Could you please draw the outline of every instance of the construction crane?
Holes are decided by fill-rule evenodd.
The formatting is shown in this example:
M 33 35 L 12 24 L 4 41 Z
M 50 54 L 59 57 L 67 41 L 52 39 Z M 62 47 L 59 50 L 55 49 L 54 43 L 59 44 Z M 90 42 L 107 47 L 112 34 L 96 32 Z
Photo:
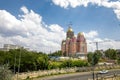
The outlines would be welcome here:
M 105 40 L 104 41 L 100 41 L 88 42 L 88 44 L 93 44 L 94 42 L 96 46 L 96 50 L 98 50 L 99 46 L 99 43 L 110 42 L 112 42 L 112 40 Z M 119 42 L 120 40 L 113 40 L 114 41 Z

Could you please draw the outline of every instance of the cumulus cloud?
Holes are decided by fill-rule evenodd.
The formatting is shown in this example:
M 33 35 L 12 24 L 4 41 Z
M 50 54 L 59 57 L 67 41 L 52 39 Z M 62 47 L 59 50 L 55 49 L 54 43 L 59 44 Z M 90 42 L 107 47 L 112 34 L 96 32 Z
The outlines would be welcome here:
M 106 50 L 110 48 L 115 49 L 120 49 L 120 45 L 119 47 L 120 43 L 120 41 L 118 41 L 106 38 L 103 39 L 99 38 L 99 36 L 97 32 L 98 31 L 91 31 L 87 33 L 84 33 L 85 36 L 87 41 L 87 46 L 88 52 L 92 52 L 91 51 L 93 52 L 98 49 L 99 50 Z
M 61 49 L 61 43 L 62 39 L 65 39 L 66 32 L 64 30 L 60 25 L 56 24 L 52 24 L 48 25 L 42 20 L 42 16 L 41 15 L 36 13 L 32 10 L 29 10 L 24 6 L 20 8 L 23 13 L 22 15 L 19 15 L 19 19 L 18 19 L 13 15 L 7 11 L 5 10 L 0 10 L 0 15 L 3 15 L 1 16 L 0 17 L 0 46 L 1 48 L 1 44 L 12 44 L 21 45 L 30 48 L 30 49 L 40 51 L 47 52 L 59 50 Z M 115 41 L 105 43 L 104 40 L 111 40 L 109 39 L 100 39 L 97 31 L 91 30 L 91 31 L 86 33 L 84 32 L 83 32 L 86 38 L 88 43 L 88 47 L 88 51 L 93 51 L 97 48 L 96 47 L 95 43 L 93 43 L 89 44 L 90 42 L 103 41 L 103 43 L 99 43 L 98 47 L 100 48 L 98 49 L 115 48 L 120 48 L 119 46 L 120 44 L 115 42 Z
M 41 51 L 49 52 L 52 51 L 59 50 L 61 46 L 60 47 L 61 40 L 65 37 L 65 33 L 63 28 L 60 26 L 56 24 L 46 25 L 44 21 L 42 20 L 42 16 L 36 13 L 32 10 L 28 10 L 24 5 L 22 8 L 21 6 L 21 11 L 24 13 L 21 15 L 19 15 L 19 19 L 18 19 L 13 15 L 8 12 L 9 11 L 4 10 L 0 10 L 0 15 L 3 15 L 1 16 L 0 17 L 0 36 L 1 44 L 6 44 L 6 43 L 11 44 L 24 45 L 22 46 L 28 47 L 34 50 Z
M 77 6 L 82 6 L 86 7 L 90 4 L 94 5 L 101 6 L 108 8 L 112 8 L 118 19 L 120 19 L 120 1 L 116 1 L 104 0 L 52 0 L 52 1 L 54 4 L 66 9 L 67 8 L 71 7 L 74 8 L 79 7 Z
M 96 31 L 91 31 L 87 33 L 84 33 L 85 37 L 88 38 L 93 38 L 97 36 L 98 36 L 98 32 Z
M 26 14 L 30 12 L 28 10 L 24 5 L 22 8 L 21 6 L 21 11 L 22 11 Z

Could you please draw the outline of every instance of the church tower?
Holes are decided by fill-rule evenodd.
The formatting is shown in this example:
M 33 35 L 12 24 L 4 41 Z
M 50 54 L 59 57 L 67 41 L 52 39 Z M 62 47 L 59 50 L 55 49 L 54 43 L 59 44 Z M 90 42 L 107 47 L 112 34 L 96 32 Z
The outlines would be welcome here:
M 77 53 L 82 54 L 87 53 L 87 45 L 86 40 L 82 32 L 79 32 L 77 36 Z
M 71 27 L 69 27 L 67 31 L 67 36 L 66 34 L 67 37 L 65 38 L 70 38 L 70 39 L 74 37 L 74 33 Z

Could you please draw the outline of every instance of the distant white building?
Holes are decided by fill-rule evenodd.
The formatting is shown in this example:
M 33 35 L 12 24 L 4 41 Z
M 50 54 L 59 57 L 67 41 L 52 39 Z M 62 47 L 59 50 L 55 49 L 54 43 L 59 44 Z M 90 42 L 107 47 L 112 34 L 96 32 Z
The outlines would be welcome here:
M 0 50 L 5 51 L 9 51 L 11 49 L 17 49 L 24 48 L 22 46 L 10 44 L 4 44 L 3 48 L 0 48 Z

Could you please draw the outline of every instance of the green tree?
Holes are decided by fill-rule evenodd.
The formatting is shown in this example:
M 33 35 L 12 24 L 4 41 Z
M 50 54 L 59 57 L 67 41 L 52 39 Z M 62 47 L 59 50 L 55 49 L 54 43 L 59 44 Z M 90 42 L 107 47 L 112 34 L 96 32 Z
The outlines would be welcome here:
M 118 50 L 117 55 L 117 61 L 119 65 L 120 63 L 120 52 Z
M 100 51 L 96 50 L 93 54 L 93 52 L 89 52 L 87 55 L 88 62 L 92 65 L 96 65 L 101 57 L 102 57 L 102 53 Z
M 93 54 L 95 54 L 93 52 L 89 52 L 87 55 L 87 59 L 90 64 L 92 64 L 93 59 L 92 61 L 93 58 Z
M 4 64 L 5 63 L 6 57 L 5 51 L 0 51 L 0 65 Z
M 120 52 L 118 50 L 117 53 L 117 58 L 120 58 Z
M 24 71 L 30 71 L 37 70 L 37 65 L 36 61 L 37 57 L 37 53 L 30 52 L 26 51 L 24 51 L 23 53 L 22 51 L 21 60 L 21 69 L 19 69 L 23 72 Z
M 49 59 L 47 55 L 45 54 L 41 55 L 40 54 L 38 58 L 37 59 L 37 65 L 38 69 L 43 69 L 41 70 L 48 69 L 49 61 Z
M 98 50 L 96 50 L 93 55 L 93 65 L 95 65 L 100 61 L 98 60 L 102 57 L 102 53 Z
M 113 49 L 109 49 L 105 51 L 105 56 L 109 59 L 116 60 L 117 58 L 117 51 Z
M 118 64 L 120 64 L 120 58 L 117 59 Z

